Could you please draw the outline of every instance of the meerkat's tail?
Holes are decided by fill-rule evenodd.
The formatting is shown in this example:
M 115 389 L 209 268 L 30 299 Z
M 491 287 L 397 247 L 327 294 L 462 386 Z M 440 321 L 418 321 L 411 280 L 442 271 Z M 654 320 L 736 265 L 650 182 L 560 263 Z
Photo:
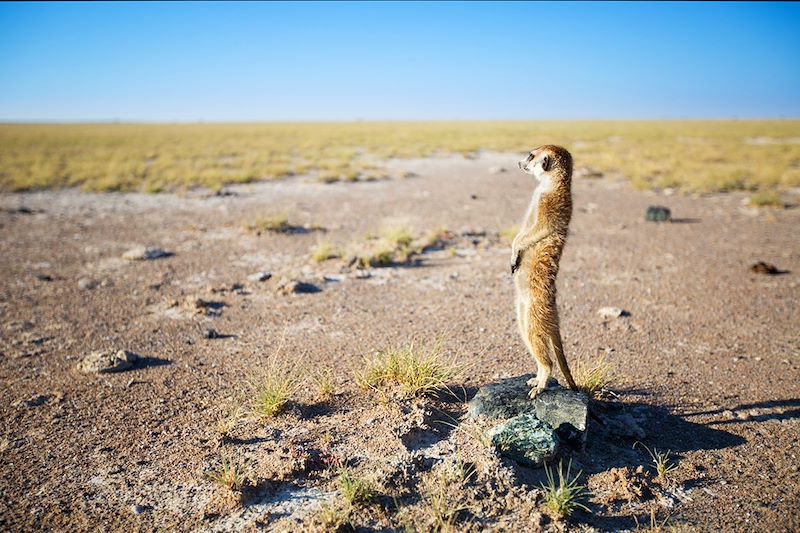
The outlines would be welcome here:
M 557 363 L 562 374 L 566 380 L 571 390 L 577 390 L 578 388 L 574 380 L 569 368 L 564 354 L 560 332 L 556 331 L 552 337 L 554 353 Z

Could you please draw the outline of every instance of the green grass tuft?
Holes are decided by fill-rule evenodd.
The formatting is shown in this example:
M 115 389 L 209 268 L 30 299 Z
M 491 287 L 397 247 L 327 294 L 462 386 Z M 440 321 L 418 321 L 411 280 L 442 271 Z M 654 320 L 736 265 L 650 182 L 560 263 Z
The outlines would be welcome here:
M 206 476 L 206 478 L 219 486 L 232 491 L 241 491 L 244 485 L 249 480 L 249 469 L 246 463 L 223 452 L 220 457 L 220 465 L 216 469 Z
M 651 457 L 657 475 L 656 479 L 661 482 L 666 484 L 671 482 L 670 475 L 678 466 L 671 461 L 671 450 L 660 451 L 656 448 L 651 449 L 642 443 L 638 441 L 634 444 L 634 449 L 637 445 L 641 445 Z
M 344 468 L 340 471 L 337 481 L 340 493 L 347 504 L 353 505 L 359 503 L 366 503 L 377 497 L 377 492 L 370 483 L 363 479 L 358 477 L 350 469 Z
M 553 471 L 548 465 L 545 465 L 545 470 L 548 482 L 547 485 L 542 484 L 542 488 L 545 492 L 545 506 L 551 514 L 557 520 L 571 516 L 576 508 L 581 508 L 589 512 L 589 509 L 581 503 L 586 493 L 586 487 L 578 484 L 578 479 L 582 472 L 579 471 L 574 477 L 570 478 L 571 461 L 568 463 L 566 473 L 563 469 L 563 463 L 559 461 L 557 472 L 558 480 L 556 481 Z
M 253 405 L 253 413 L 260 419 L 269 419 L 281 412 L 298 390 L 300 381 L 285 364 L 279 365 L 273 361 L 269 364 L 266 372 L 256 387 Z

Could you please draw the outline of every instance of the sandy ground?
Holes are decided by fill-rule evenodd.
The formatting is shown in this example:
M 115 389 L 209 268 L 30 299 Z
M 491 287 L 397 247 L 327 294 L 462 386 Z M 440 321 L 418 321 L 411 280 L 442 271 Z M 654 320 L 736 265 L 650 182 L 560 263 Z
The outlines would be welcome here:
M 359 512 L 357 526 L 368 529 L 397 528 L 397 508 L 424 509 L 416 484 L 439 463 L 461 453 L 481 454 L 463 433 L 435 420 L 458 420 L 475 388 L 498 378 L 534 371 L 516 331 L 508 245 L 494 235 L 522 217 L 535 182 L 513 169 L 514 155 L 484 154 L 476 160 L 449 158 L 389 162 L 393 175 L 412 170 L 417 177 L 369 183 L 319 184 L 303 178 L 231 188 L 233 195 L 91 195 L 70 191 L 0 195 L 0 416 L 0 530 L 183 530 L 302 529 L 335 492 L 328 472 L 310 463 L 331 449 L 361 470 L 376 474 L 385 495 Z M 572 365 L 604 355 L 616 373 L 618 401 L 641 416 L 647 446 L 672 450 L 678 467 L 670 487 L 655 497 L 610 506 L 602 504 L 603 479 L 614 467 L 650 468 L 648 454 L 631 439 L 611 439 L 596 423 L 585 450 L 573 456 L 592 492 L 586 511 L 559 525 L 540 512 L 539 473 L 490 456 L 471 492 L 471 511 L 457 529 L 544 530 L 574 529 L 623 530 L 649 523 L 650 508 L 669 523 L 701 531 L 796 531 L 800 526 L 800 286 L 800 208 L 749 210 L 736 193 L 696 198 L 637 191 L 609 177 L 574 182 L 574 216 L 558 282 L 563 338 Z M 466 368 L 452 387 L 461 397 L 408 402 L 376 400 L 353 384 L 352 374 L 374 350 L 393 344 L 436 339 Z M 382 268 L 359 274 L 334 261 L 315 265 L 309 251 L 322 238 L 342 247 L 387 224 L 406 223 L 421 232 L 443 225 L 462 236 L 450 249 L 423 254 L 415 266 Z M 318 402 L 312 386 L 303 386 L 287 412 L 266 424 L 244 419 L 223 443 L 214 430 L 217 419 L 248 394 L 248 384 L 276 353 L 300 369 L 332 369 L 338 393 L 330 401 Z M 250 459 L 257 479 L 240 503 L 227 504 L 205 475 L 219 459 L 221 447 Z M 102 375 L 81 373 L 75 366 L 86 353 L 100 349 L 128 349 L 146 358 L 129 371 Z M 242 230 L 242 223 L 284 212 L 293 224 L 321 225 L 326 231 L 258 235 Z M 151 261 L 126 261 L 120 256 L 135 245 L 159 246 L 174 255 Z M 283 276 L 317 284 L 320 293 L 283 295 L 275 288 Z M 644 212 L 650 204 L 670 206 L 676 223 L 645 223 Z M 753 274 L 748 267 L 761 259 L 789 272 L 773 276 Z M 182 303 L 193 296 L 216 303 L 209 313 L 196 313 Z M 621 306 L 630 316 L 603 320 L 597 313 L 600 306 Z M 246 280 L 258 270 L 274 274 L 266 283 Z M 510 171 L 491 175 L 491 166 L 505 166 Z M 208 327 L 224 338 L 204 339 Z

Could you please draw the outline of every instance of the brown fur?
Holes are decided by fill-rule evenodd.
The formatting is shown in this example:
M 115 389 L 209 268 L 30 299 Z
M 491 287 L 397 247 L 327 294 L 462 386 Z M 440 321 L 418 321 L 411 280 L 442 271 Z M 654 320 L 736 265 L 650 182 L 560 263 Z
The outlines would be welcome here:
M 555 358 L 571 389 L 577 388 L 564 356 L 556 301 L 556 278 L 572 212 L 571 188 L 572 158 L 568 151 L 558 146 L 547 145 L 536 149 L 519 166 L 524 169 L 531 169 L 535 166 L 541 170 L 542 189 L 537 190 L 512 248 L 512 273 L 516 272 L 514 277 L 516 286 L 518 321 L 522 337 L 537 363 L 537 383 L 530 393 L 534 396 L 544 389 L 552 371 L 552 359 Z M 552 184 L 547 188 L 547 180 Z

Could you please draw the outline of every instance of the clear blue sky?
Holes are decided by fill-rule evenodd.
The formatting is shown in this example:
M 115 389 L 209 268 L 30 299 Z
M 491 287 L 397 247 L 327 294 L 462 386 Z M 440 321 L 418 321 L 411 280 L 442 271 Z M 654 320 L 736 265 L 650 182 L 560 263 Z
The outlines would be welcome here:
M 723 118 L 800 117 L 800 4 L 712 3 L 699 4 L 597 3 L 294 3 L 0 4 L 0 121 L 108 121 L 205 121 L 435 119 Z

